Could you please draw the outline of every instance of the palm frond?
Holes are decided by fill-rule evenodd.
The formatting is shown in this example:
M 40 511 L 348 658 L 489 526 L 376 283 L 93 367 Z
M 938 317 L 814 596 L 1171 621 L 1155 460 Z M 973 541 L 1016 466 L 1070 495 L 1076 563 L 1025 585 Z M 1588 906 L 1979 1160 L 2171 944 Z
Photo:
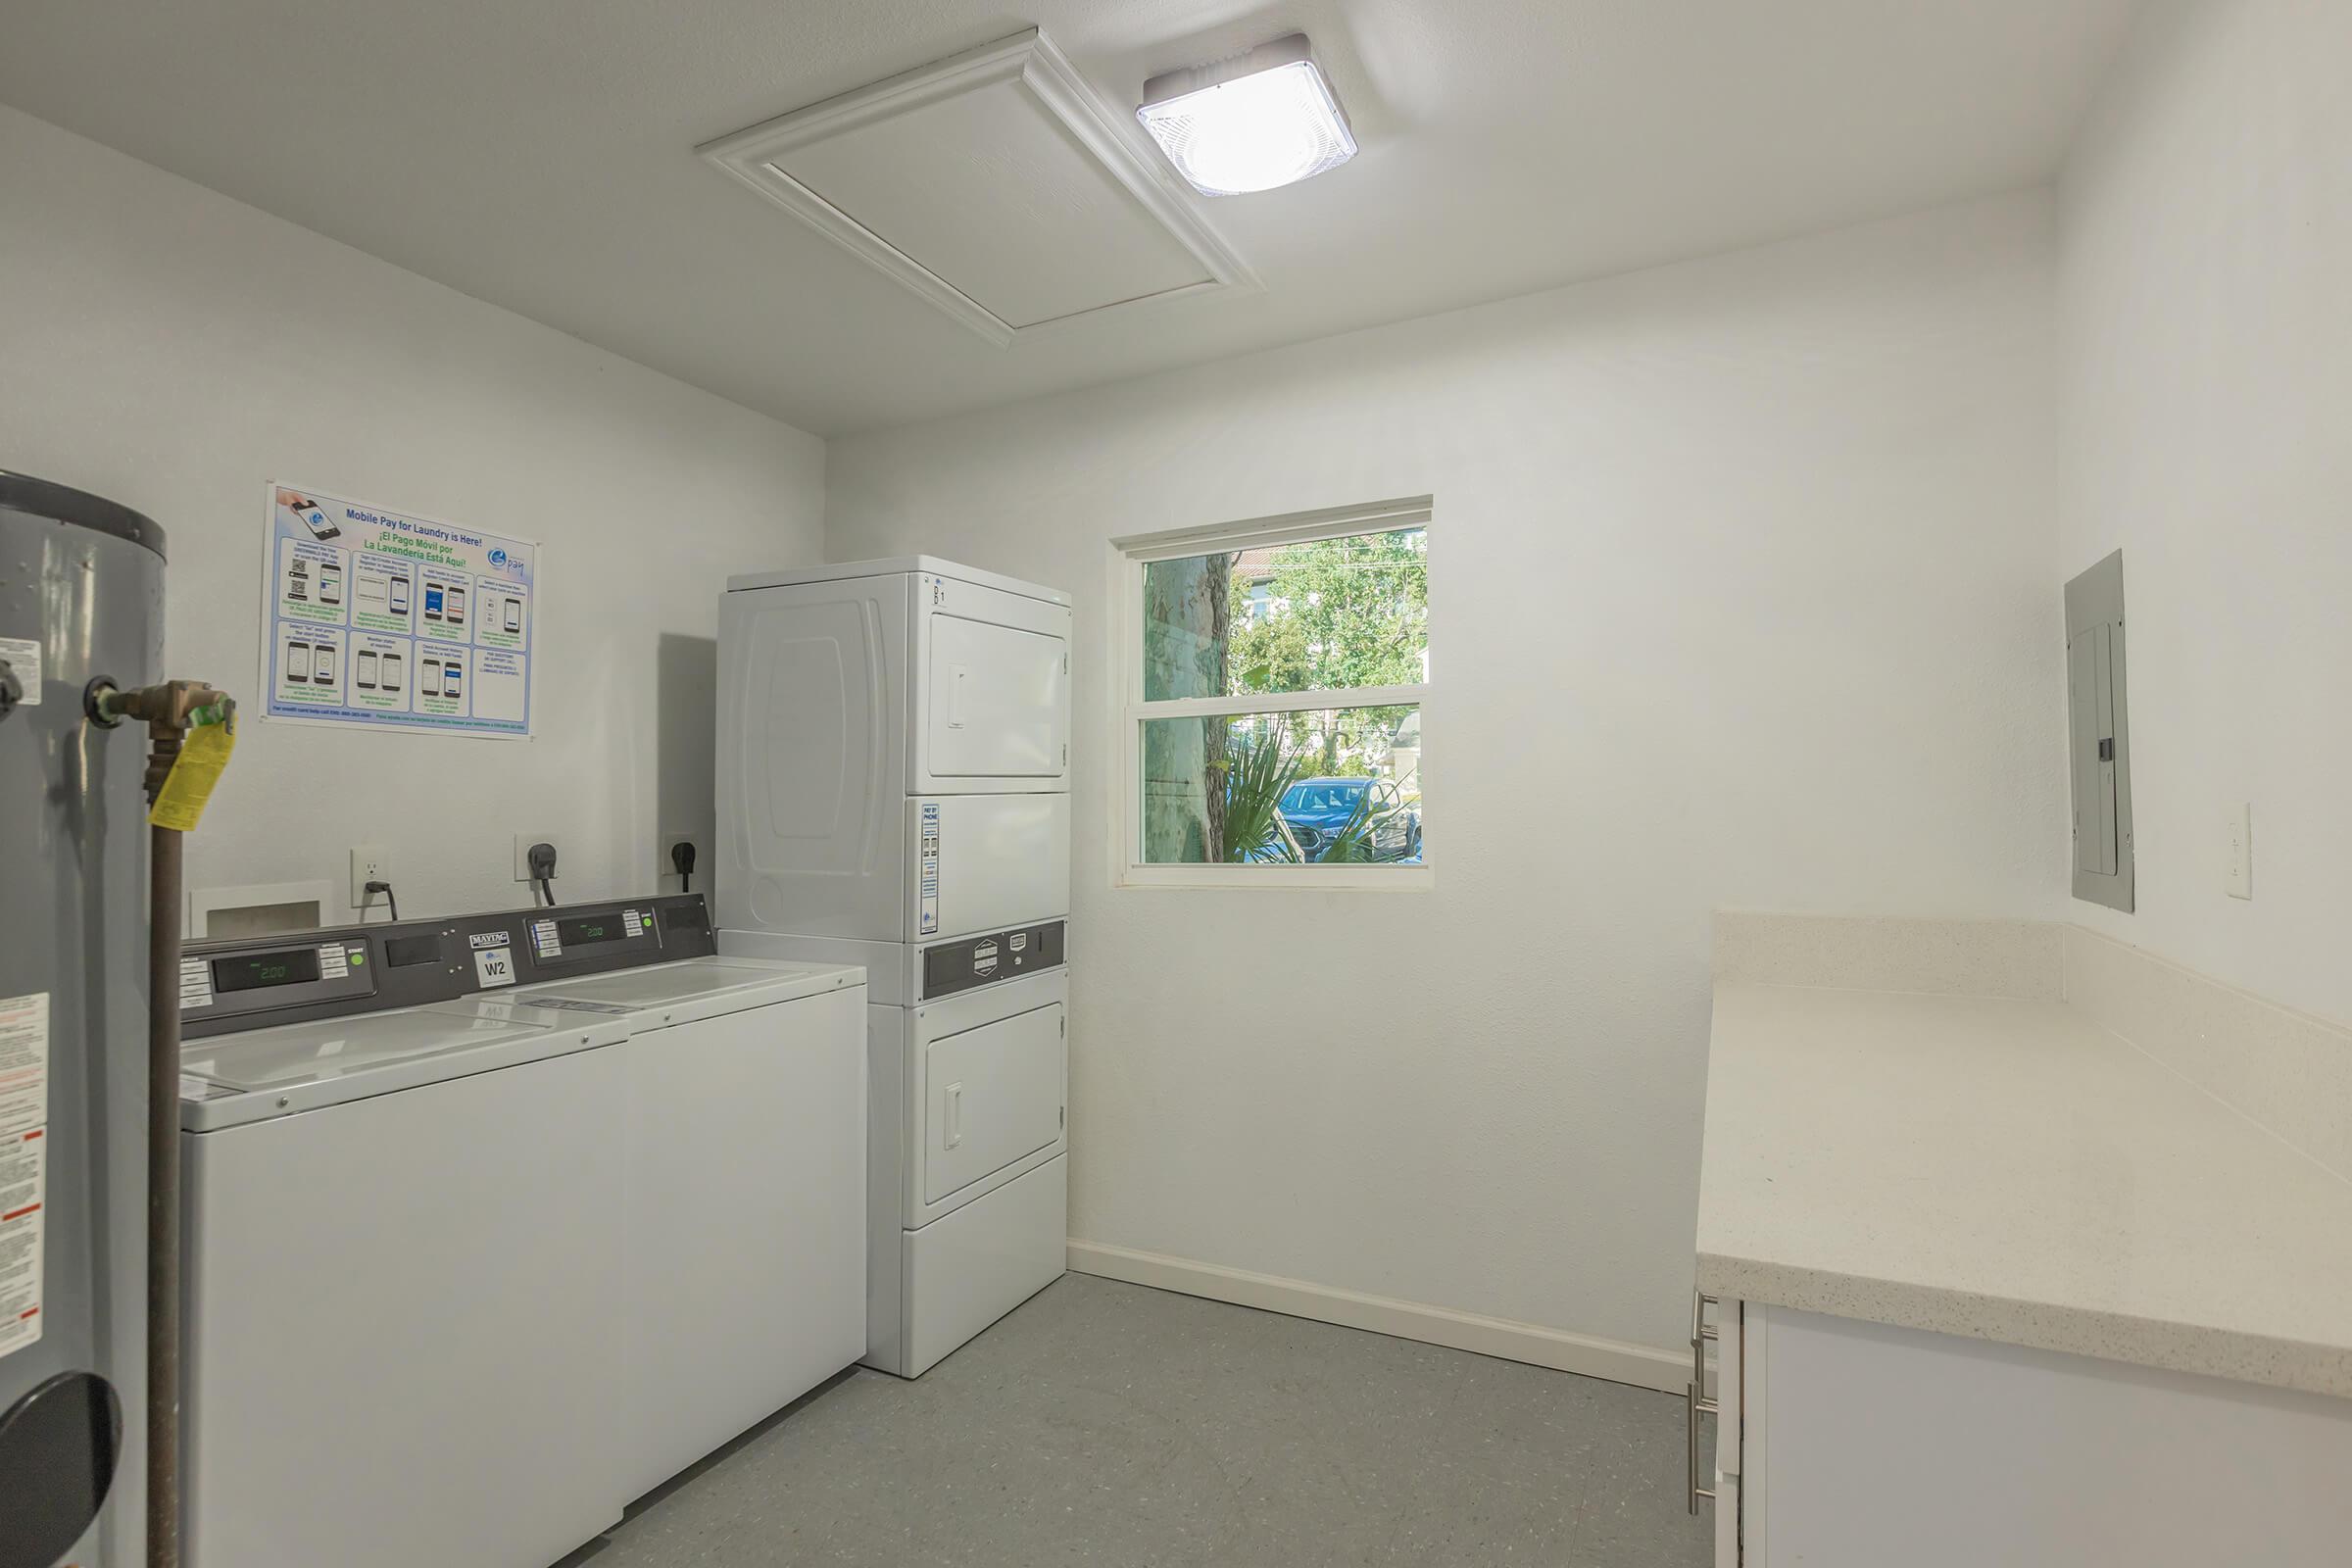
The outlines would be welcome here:
M 1253 737 L 1235 737 L 1228 745 L 1221 858 L 1230 863 L 1298 860 L 1302 858 L 1279 811 L 1280 802 L 1303 774 L 1308 758 L 1290 744 L 1279 728 Z

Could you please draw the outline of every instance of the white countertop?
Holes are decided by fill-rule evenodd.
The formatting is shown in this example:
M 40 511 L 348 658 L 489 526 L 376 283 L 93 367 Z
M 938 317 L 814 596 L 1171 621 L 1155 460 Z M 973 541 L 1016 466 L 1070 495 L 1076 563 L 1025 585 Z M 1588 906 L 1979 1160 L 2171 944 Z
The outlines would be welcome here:
M 2352 1186 L 2063 1004 L 1729 983 L 1716 989 L 1697 1236 L 1699 1290 L 1715 1296 L 2341 1396 L 2352 1396 Z

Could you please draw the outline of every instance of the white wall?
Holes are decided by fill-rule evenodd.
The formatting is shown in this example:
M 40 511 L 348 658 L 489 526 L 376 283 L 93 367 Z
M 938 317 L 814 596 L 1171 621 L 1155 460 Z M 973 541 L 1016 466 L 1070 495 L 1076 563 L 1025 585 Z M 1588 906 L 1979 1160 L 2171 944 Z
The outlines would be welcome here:
M 2050 561 L 2055 478 L 2049 210 L 2028 195 L 1565 290 L 831 446 L 826 544 L 833 559 L 932 550 L 1078 594 L 1072 1231 L 1077 1238 L 1656 1347 L 1676 1345 L 1688 1306 L 1706 1035 L 1709 911 L 1717 906 L 1917 914 L 2051 915 L 2065 898 L 2060 646 Z M 1109 537 L 1430 492 L 1434 695 L 1425 719 L 1428 835 L 1438 885 L 1429 895 L 1112 891 L 1105 859 L 1110 695 L 1101 674 Z
M 168 644 L 171 669 L 256 696 L 263 491 L 270 478 L 544 541 L 549 591 L 538 631 L 538 737 L 522 743 L 248 722 L 231 771 L 187 854 L 192 887 L 324 878 L 343 889 L 351 843 L 388 847 L 404 915 L 509 906 L 528 900 L 510 874 L 514 831 L 553 830 L 563 848 L 560 895 L 577 899 L 654 887 L 661 831 L 691 828 L 710 843 L 715 604 L 728 571 L 818 560 L 823 448 L 809 436 L 35 121 L 0 108 L 0 465 L 99 493 L 151 514 L 169 535 Z
M 2352 1020 L 2352 919 L 2344 902 L 2352 856 L 2352 98 L 2343 80 L 2352 53 L 2352 7 L 2328 0 L 2153 5 L 2142 18 L 2074 155 L 2062 188 L 2062 310 L 2069 465 L 2063 547 L 2067 571 L 2124 548 L 2138 911 L 2131 917 L 2078 903 L 2073 915 L 2099 930 L 2291 1005 Z M 2252 803 L 2254 900 L 2224 895 L 2225 812 Z

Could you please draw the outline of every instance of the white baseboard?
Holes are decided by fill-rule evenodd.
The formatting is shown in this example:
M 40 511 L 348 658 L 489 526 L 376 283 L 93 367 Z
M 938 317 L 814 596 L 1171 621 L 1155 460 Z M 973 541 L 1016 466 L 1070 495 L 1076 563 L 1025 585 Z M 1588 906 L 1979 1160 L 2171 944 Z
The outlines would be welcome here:
M 1384 1298 L 1146 1251 L 1072 1239 L 1068 1245 L 1068 1267 L 1073 1271 L 1680 1395 L 1687 1385 L 1690 1363 L 1687 1354 L 1404 1300 Z

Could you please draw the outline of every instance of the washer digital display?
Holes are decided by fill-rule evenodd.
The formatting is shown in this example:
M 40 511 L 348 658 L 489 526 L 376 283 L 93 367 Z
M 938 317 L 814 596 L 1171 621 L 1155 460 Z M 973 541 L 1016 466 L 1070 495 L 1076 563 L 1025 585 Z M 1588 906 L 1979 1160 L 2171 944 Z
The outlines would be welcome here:
M 633 916 L 624 919 L 623 911 L 614 910 L 559 920 L 555 924 L 559 941 L 567 947 L 621 940 L 637 935 Z
M 308 947 L 212 960 L 213 985 L 216 992 L 224 993 L 318 981 L 320 977 L 319 957 L 317 949 Z

